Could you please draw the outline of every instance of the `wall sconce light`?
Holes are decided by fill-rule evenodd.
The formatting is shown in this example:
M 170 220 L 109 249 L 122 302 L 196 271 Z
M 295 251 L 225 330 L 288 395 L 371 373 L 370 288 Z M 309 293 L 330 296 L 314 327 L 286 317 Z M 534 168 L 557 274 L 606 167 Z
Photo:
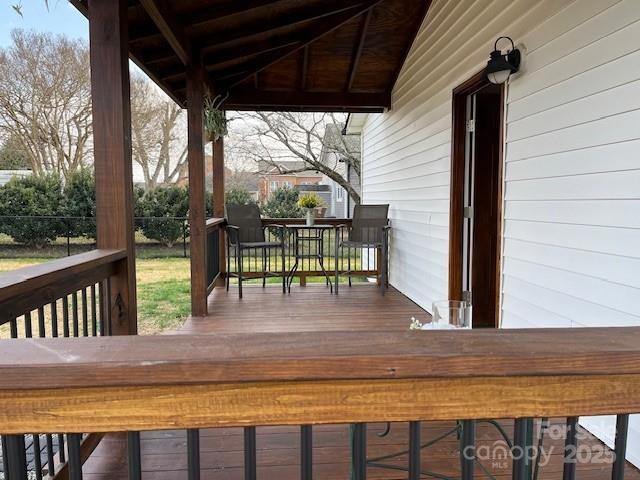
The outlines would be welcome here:
M 502 36 L 495 41 L 494 50 L 491 54 L 485 70 L 486 75 L 489 81 L 494 84 L 501 84 L 505 83 L 511 74 L 517 72 L 519 68 L 521 60 L 521 55 L 519 50 L 515 46 L 513 41 L 510 37 Z M 498 42 L 504 39 L 511 41 L 511 50 L 509 50 L 504 55 L 501 50 L 498 50 Z

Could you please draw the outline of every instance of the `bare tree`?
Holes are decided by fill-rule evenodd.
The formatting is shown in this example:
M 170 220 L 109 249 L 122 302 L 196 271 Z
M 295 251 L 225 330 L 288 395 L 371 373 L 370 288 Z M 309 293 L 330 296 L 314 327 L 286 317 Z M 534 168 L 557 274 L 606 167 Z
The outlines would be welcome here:
M 91 107 L 88 48 L 85 43 L 49 34 L 29 33 L 16 29 L 12 34 L 12 45 L 0 51 L 0 134 L 5 138 L 13 138 L 28 155 L 30 165 L 34 173 L 55 172 L 65 177 L 80 168 L 86 161 L 91 149 Z
M 170 99 L 159 93 L 147 79 L 141 76 L 133 76 L 131 82 L 132 130 L 132 148 L 134 161 L 141 167 L 146 187 L 153 187 L 160 183 L 171 183 L 179 180 L 186 171 L 184 167 L 187 160 L 187 146 L 185 140 L 185 121 L 182 109 Z
M 351 142 L 346 141 L 340 130 L 346 119 L 345 115 L 329 113 L 267 112 L 243 113 L 244 124 L 237 129 L 242 140 L 233 146 L 245 156 L 257 162 L 261 171 L 275 170 L 282 174 L 300 173 L 304 171 L 313 170 L 320 172 L 344 188 L 356 203 L 360 203 L 360 194 L 348 180 L 345 168 L 340 167 L 341 162 L 359 177 L 361 173 L 360 150 L 354 148 Z M 283 166 L 283 162 L 293 160 L 301 161 L 303 166 L 293 169 Z M 325 155 L 331 151 L 336 155 Z

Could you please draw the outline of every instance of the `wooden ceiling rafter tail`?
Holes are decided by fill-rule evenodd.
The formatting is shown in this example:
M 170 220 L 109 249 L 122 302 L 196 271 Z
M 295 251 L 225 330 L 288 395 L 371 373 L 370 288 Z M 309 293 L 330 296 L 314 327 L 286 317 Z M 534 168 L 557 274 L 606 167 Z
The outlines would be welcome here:
M 253 65 L 251 70 L 247 71 L 247 75 L 239 77 L 239 79 L 232 82 L 227 88 L 232 88 L 242 82 L 247 78 L 255 73 L 265 69 L 319 39 L 320 38 L 370 10 L 384 0 L 369 0 L 362 3 L 362 7 L 352 11 L 335 14 L 336 18 L 335 21 L 329 24 L 322 23 L 315 27 L 305 30 L 305 38 L 301 42 L 299 46 L 292 47 L 289 51 L 278 57 L 266 59 Z
M 370 9 L 364 16 L 362 22 L 358 38 L 349 71 L 348 79 L 346 87 L 346 91 L 351 91 L 364 46 L 365 41 L 369 24 L 371 19 L 372 9 Z
M 153 81 L 158 85 L 165 94 L 178 105 L 184 109 L 186 100 L 180 97 L 164 82 L 148 69 L 145 63 L 130 49 L 129 53 L 129 57 L 136 65 L 142 71 Z M 88 1 L 86 0 L 69 0 L 70 3 L 89 20 Z
M 189 38 L 186 36 L 184 26 L 180 24 L 176 21 L 174 12 L 170 9 L 169 5 L 161 0 L 138 0 L 145 10 L 164 38 L 185 66 L 189 64 L 191 60 L 192 48 Z

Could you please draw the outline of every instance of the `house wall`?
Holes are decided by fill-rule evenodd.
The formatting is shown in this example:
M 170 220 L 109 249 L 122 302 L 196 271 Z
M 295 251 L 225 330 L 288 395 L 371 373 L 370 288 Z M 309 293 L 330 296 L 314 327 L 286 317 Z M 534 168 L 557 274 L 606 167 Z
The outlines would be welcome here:
M 525 57 L 521 72 L 511 78 L 507 91 L 504 184 L 504 217 L 501 315 L 502 327 L 544 327 L 640 325 L 640 195 L 640 11 L 637 0 L 474 0 L 434 0 L 395 86 L 389 113 L 368 116 L 363 133 L 363 195 L 365 203 L 390 202 L 393 228 L 390 277 L 392 284 L 429 311 L 434 300 L 447 299 L 449 185 L 450 173 L 452 89 L 483 68 L 496 37 L 507 34 L 524 47 Z M 580 421 L 608 443 L 612 440 L 612 419 L 584 419 Z M 629 458 L 640 465 L 640 422 L 632 418 Z

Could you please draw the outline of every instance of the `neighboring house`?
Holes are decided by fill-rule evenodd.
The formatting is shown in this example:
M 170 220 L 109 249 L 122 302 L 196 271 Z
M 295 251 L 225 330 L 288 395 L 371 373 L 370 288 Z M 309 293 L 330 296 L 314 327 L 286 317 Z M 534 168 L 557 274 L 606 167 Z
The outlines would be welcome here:
M 272 193 L 279 188 L 287 186 L 292 187 L 297 187 L 303 185 L 316 185 L 320 183 L 322 175 L 317 172 L 310 170 L 303 170 L 305 166 L 305 162 L 291 161 L 284 161 L 277 164 L 280 166 L 261 166 L 260 169 L 261 174 L 258 183 L 258 198 L 260 202 L 268 201 Z M 291 173 L 280 173 L 282 172 L 293 172 Z
M 461 259 L 474 263 L 473 246 L 451 232 L 468 232 L 489 209 L 497 213 L 488 234 L 494 236 L 496 274 L 483 277 L 486 284 L 495 283 L 493 299 L 498 325 L 506 328 L 616 326 L 640 325 L 640 128 L 640 9 L 637 1 L 614 1 L 466 2 L 434 0 L 394 86 L 390 111 L 352 119 L 350 128 L 363 131 L 363 203 L 389 203 L 392 226 L 390 283 L 429 311 L 434 301 L 457 296 L 468 287 L 477 317 L 474 272 L 465 271 Z M 523 51 L 521 70 L 510 78 L 503 91 L 490 87 L 474 93 L 469 87 L 480 78 L 496 39 L 505 34 Z M 487 209 L 476 208 L 464 198 L 465 138 L 487 153 L 491 147 L 499 162 L 475 171 L 486 178 L 475 186 L 492 189 L 501 200 Z M 581 423 L 611 446 L 613 439 L 613 419 L 581 418 Z M 628 458 L 640 466 L 640 420 L 631 418 Z M 503 131 L 503 138 L 486 138 L 486 122 L 494 122 L 488 134 Z M 503 94 L 503 107 L 490 111 Z M 476 110 L 465 109 L 466 99 Z M 470 161 L 481 161 L 477 153 Z
M 2 186 L 9 182 L 13 177 L 26 177 L 32 175 L 32 170 L 0 170 L 0 186 Z
M 225 190 L 232 188 L 241 188 L 247 190 L 254 200 L 258 200 L 259 194 L 259 187 L 260 175 L 256 172 L 241 170 L 235 170 L 225 167 L 224 172 Z M 213 160 L 211 155 L 205 155 L 205 187 L 208 191 L 212 191 L 214 182 L 213 179 Z M 176 184 L 182 186 L 187 186 L 189 181 L 188 170 L 188 164 L 185 165 Z
M 352 156 L 360 158 L 361 138 L 359 133 L 354 134 L 344 133 L 339 125 L 331 124 L 326 127 L 320 161 L 333 169 L 349 182 L 355 190 L 361 194 L 360 178 L 356 170 L 342 153 L 346 149 Z M 351 218 L 355 202 L 343 187 L 327 176 L 323 175 L 321 183 L 328 186 L 331 193 L 327 208 L 326 215 L 339 218 Z M 331 145 L 340 145 L 334 148 Z

